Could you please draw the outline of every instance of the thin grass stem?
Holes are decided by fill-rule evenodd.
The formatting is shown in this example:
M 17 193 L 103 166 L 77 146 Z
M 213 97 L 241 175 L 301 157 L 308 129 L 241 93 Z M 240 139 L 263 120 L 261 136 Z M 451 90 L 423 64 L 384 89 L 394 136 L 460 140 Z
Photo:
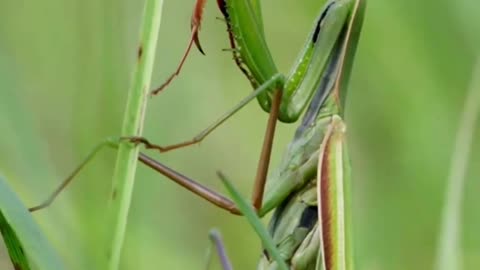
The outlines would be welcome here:
M 144 9 L 140 43 L 138 47 L 137 62 L 133 79 L 129 93 L 126 108 L 122 130 L 122 136 L 141 136 L 146 106 L 149 95 L 151 77 L 153 69 L 153 65 L 161 19 L 163 0 L 146 0 Z M 108 215 L 108 220 L 106 224 L 109 234 L 106 242 L 107 260 L 106 267 L 102 269 L 117 270 L 119 266 L 122 247 L 124 239 L 129 209 L 133 190 L 139 147 L 133 145 L 128 143 L 120 143 L 118 152 L 113 179 L 113 186 L 111 198 L 111 203 Z

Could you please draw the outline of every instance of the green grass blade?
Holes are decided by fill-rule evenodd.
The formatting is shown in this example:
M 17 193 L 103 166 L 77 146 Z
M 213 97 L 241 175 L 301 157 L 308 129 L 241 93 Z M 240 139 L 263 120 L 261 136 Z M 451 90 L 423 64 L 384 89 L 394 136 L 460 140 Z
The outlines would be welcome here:
M 447 185 L 446 196 L 443 212 L 442 226 L 440 231 L 435 270 L 453 270 L 462 269 L 462 264 L 460 260 L 461 243 L 460 242 L 461 233 L 462 205 L 467 167 L 469 160 L 470 151 L 472 148 L 473 137 L 480 112 L 480 56 L 473 71 L 471 85 L 466 97 L 464 108 L 460 121 L 460 125 L 457 132 L 456 138 Z
M 16 195 L 5 182 L 2 176 L 0 176 L 0 230 L 12 261 L 16 269 L 24 270 L 28 269 L 32 266 L 36 266 L 39 270 L 49 270 L 53 269 L 58 270 L 64 269 L 63 264 L 57 254 L 51 246 L 39 228 L 29 212 Z
M 10 257 L 10 259 L 15 269 L 24 270 L 30 270 L 30 264 L 26 255 L 24 249 L 13 228 L 7 221 L 4 216 L 0 210 L 0 232 L 3 238 L 6 247 Z
M 138 49 L 138 55 L 137 64 L 127 103 L 122 132 L 122 136 L 141 136 L 147 100 L 149 95 L 150 84 L 158 35 L 160 26 L 163 0 L 147 0 L 145 4 L 140 42 Z M 129 209 L 133 190 L 133 186 L 136 169 L 139 148 L 127 143 L 122 143 L 119 147 L 113 180 L 112 203 L 107 224 L 108 231 L 112 231 L 112 234 L 106 243 L 108 265 L 105 269 L 115 270 L 119 267 L 121 251 L 124 239 Z
M 241 195 L 233 185 L 222 173 L 218 172 L 218 175 L 224 184 L 227 190 L 230 194 L 233 200 L 242 213 L 247 219 L 250 224 L 256 232 L 260 238 L 264 246 L 264 247 L 275 260 L 281 270 L 288 270 L 289 268 L 286 264 L 282 258 L 271 237 L 267 230 L 248 201 L 244 199 Z

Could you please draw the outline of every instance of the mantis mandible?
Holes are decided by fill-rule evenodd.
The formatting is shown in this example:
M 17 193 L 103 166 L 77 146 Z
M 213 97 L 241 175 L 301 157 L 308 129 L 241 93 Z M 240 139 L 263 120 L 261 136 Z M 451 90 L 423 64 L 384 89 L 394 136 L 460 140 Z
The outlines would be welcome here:
M 257 98 L 261 107 L 271 114 L 255 183 L 252 201 L 253 207 L 260 217 L 277 208 L 269 228 L 278 248 L 286 255 L 283 260 L 289 263 L 293 269 L 352 269 L 346 225 L 348 203 L 344 201 L 348 171 L 343 140 L 345 129 L 342 118 L 347 85 L 362 24 L 366 0 L 330 0 L 325 3 L 304 46 L 288 76 L 280 74 L 275 65 L 265 40 L 259 0 L 217 0 L 218 5 L 226 20 L 230 42 L 236 63 L 255 89 L 249 96 L 192 140 L 165 147 L 153 144 L 144 138 L 126 138 L 135 143 L 142 143 L 148 148 L 166 151 L 197 143 L 250 101 Z M 138 160 L 217 206 L 236 214 L 244 214 L 235 202 L 152 159 L 141 153 Z M 268 185 L 264 195 L 271 145 L 276 121 L 296 122 L 307 106 L 306 113 L 278 169 L 269 176 Z M 157 94 L 178 74 L 192 45 L 196 44 L 202 52 L 198 35 L 205 0 L 197 0 L 192 23 L 192 38 L 178 69 L 163 86 L 152 92 Z M 276 269 L 276 265 L 266 253 L 260 264 L 261 269 Z M 78 171 L 77 169 L 61 187 L 62 190 Z M 43 208 L 44 204 L 31 210 Z M 55 193 L 49 202 L 59 193 Z

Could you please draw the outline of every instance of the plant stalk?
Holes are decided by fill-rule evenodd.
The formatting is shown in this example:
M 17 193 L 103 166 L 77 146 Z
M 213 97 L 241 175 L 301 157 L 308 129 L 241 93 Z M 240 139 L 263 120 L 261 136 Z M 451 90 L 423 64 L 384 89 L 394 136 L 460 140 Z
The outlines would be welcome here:
M 129 91 L 123 125 L 122 130 L 122 136 L 141 136 L 146 106 L 149 95 L 150 84 L 153 67 L 162 11 L 163 0 L 146 0 L 144 10 L 140 42 L 137 53 L 137 62 L 132 83 Z M 119 146 L 113 179 L 113 186 L 106 230 L 109 234 L 105 246 L 107 253 L 107 260 L 105 269 L 113 270 L 117 270 L 119 266 L 123 242 L 127 223 L 128 213 L 132 197 L 139 147 L 133 145 L 125 142 L 120 144 Z

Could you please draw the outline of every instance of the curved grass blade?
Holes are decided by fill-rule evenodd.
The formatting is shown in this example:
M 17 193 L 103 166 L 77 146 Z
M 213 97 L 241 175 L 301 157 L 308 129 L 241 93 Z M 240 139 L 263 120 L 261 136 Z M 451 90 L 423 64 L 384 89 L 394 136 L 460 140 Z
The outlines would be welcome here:
M 453 151 L 443 209 L 442 217 L 436 261 L 435 270 L 455 270 L 462 269 L 461 250 L 462 206 L 464 198 L 466 177 L 475 131 L 475 127 L 480 117 L 480 57 L 478 57 L 473 71 L 469 90 L 468 90 L 459 126 L 457 132 Z
M 216 229 L 215 228 L 209 231 L 209 237 L 211 244 L 209 247 L 207 255 L 207 261 L 205 269 L 207 270 L 210 269 L 211 262 L 212 256 L 212 248 L 215 248 L 221 264 L 223 270 L 233 270 L 233 268 L 226 251 L 220 232 Z
M 247 219 L 250 224 L 256 232 L 260 238 L 262 242 L 264 247 L 269 253 L 274 258 L 278 265 L 278 269 L 283 270 L 288 270 L 289 268 L 285 262 L 282 258 L 271 237 L 267 230 L 258 217 L 253 208 L 247 200 L 245 200 L 233 185 L 221 172 L 217 172 L 217 174 L 222 181 L 233 200 L 242 213 Z
M 2 236 L 9 255 L 11 261 L 15 269 L 22 270 L 30 270 L 30 264 L 26 255 L 23 247 L 14 230 L 6 220 L 2 212 L 0 212 L 0 232 Z
M 3 177 L 0 175 L 0 231 L 3 237 L 13 264 L 16 269 L 23 270 L 27 270 L 34 265 L 36 269 L 45 270 L 49 270 L 53 269 L 58 270 L 65 269 L 58 255 L 54 250 L 44 235 L 41 231 L 29 212 L 16 195 L 5 182 Z

